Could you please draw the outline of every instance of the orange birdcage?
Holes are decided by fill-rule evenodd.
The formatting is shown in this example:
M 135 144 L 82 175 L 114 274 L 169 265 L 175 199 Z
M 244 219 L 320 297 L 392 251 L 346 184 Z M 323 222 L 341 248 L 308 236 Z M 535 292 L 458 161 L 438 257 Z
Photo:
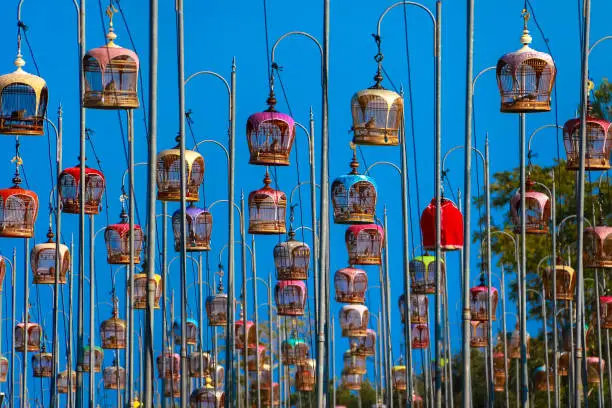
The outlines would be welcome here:
M 35 245 L 30 254 L 30 262 L 33 275 L 33 284 L 54 284 L 56 277 L 56 267 L 57 243 L 53 241 L 54 235 L 50 227 L 47 236 L 49 241 Z M 60 268 L 59 273 L 58 284 L 66 284 L 66 275 L 71 264 L 71 257 L 67 245 L 59 244 L 59 262 Z
M 27 352 L 36 352 L 40 351 L 42 336 L 42 328 L 39 324 L 28 321 L 28 323 L 21 322 L 16 325 L 14 335 L 15 347 L 15 351 L 20 352 L 24 352 L 26 348 L 25 343 L 25 336 L 27 331 Z
M 117 365 L 115 360 L 112 365 L 105 368 L 103 374 L 104 389 L 119 390 L 125 389 L 126 385 L 126 372 L 124 368 Z
M 354 303 L 363 304 L 365 301 L 365 296 L 368 286 L 368 277 L 366 271 L 356 268 L 348 267 L 337 270 L 334 277 L 335 297 L 337 302 L 346 303 Z
M 363 305 L 353 304 L 343 306 L 340 312 L 340 325 L 342 329 L 342 337 L 361 337 L 366 336 L 369 320 L 369 312 L 367 307 Z
M 107 262 L 110 264 L 130 264 L 130 225 L 128 221 L 128 215 L 123 208 L 120 217 L 121 219 L 119 223 L 113 224 L 107 226 L 104 234 L 107 250 Z M 134 247 L 133 264 L 139 264 L 141 260 L 140 257 L 143 247 L 144 236 L 140 225 L 134 225 Z
M 270 187 L 272 181 L 269 176 L 267 170 L 264 179 L 264 187 L 251 192 L 248 197 L 249 221 L 248 234 L 284 234 L 286 231 L 286 222 L 285 218 L 286 214 L 287 200 L 285 193 L 279 190 L 276 190 Z
M 58 182 L 58 190 L 62 205 L 62 213 L 79 214 L 82 200 L 80 194 L 81 193 L 80 182 L 81 169 L 80 166 L 74 166 L 63 170 L 60 174 Z M 103 173 L 95 169 L 85 167 L 85 198 L 84 202 L 85 210 L 85 214 L 95 215 L 100 213 L 100 205 L 105 189 L 105 179 Z
M 101 345 L 103 349 L 125 349 L 127 341 L 127 325 L 126 321 L 119 318 L 118 299 L 113 295 L 113 308 L 112 317 L 104 321 L 100 324 L 100 331 Z
M 313 391 L 316 383 L 316 360 L 310 358 L 306 363 L 302 365 L 298 365 L 295 377 L 296 385 L 296 390 L 301 391 L 308 392 Z

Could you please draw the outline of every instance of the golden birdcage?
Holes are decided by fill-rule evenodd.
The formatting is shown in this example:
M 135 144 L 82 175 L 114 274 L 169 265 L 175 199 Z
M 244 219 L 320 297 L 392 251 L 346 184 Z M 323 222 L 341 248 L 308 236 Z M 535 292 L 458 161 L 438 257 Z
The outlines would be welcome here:
M 157 158 L 157 199 L 163 201 L 181 201 L 180 172 L 181 169 L 180 164 L 180 136 L 176 136 L 177 145 L 173 148 L 159 152 Z M 199 200 L 199 188 L 204 179 L 205 163 L 201 154 L 192 150 L 185 150 L 186 195 L 185 200 L 188 202 L 195 202 Z

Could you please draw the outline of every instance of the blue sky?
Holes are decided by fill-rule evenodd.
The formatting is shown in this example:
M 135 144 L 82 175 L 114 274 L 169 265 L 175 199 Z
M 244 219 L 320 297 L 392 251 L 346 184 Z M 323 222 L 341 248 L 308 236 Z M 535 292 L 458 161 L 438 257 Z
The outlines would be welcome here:
M 264 108 L 267 96 L 266 51 L 262 1 L 238 1 L 231 3 L 217 0 L 204 2 L 185 1 L 186 75 L 201 70 L 214 70 L 229 79 L 232 57 L 237 60 L 237 198 L 261 186 L 264 168 L 248 165 L 248 151 L 244 132 L 247 116 Z M 334 0 L 331 7 L 330 94 L 330 179 L 349 170 L 351 133 L 350 100 L 353 93 L 371 85 L 376 68 L 373 58 L 377 51 L 372 37 L 379 14 L 392 2 Z M 60 102 L 64 112 L 64 168 L 78 163 L 78 87 L 75 13 L 70 1 L 58 2 L 24 0 L 22 19 L 38 66 L 50 89 L 49 116 L 53 121 Z M 416 151 L 410 146 L 409 155 L 413 233 L 418 234 L 418 216 L 433 195 L 433 89 L 432 26 L 423 12 L 409 7 L 407 13 Z M 562 0 L 533 1 L 535 15 L 551 47 L 557 65 L 558 123 L 573 117 L 579 101 L 580 52 L 577 2 Z M 443 151 L 464 142 L 465 2 L 447 1 L 443 3 L 443 86 Z M 315 114 L 318 179 L 321 106 L 318 50 L 309 41 L 295 37 L 282 42 L 276 55 L 294 119 L 307 126 L 310 106 Z M 478 82 L 475 99 L 477 148 L 484 148 L 484 134 L 490 133 L 491 173 L 518 166 L 517 117 L 499 113 L 499 99 L 493 73 L 489 71 Z M 502 54 L 520 48 L 522 1 L 476 3 L 474 73 L 494 65 Z M 96 230 L 117 221 L 120 210 L 121 176 L 126 167 L 121 130 L 116 112 L 87 111 L 87 127 L 96 131 L 91 140 L 106 176 L 109 211 L 95 218 Z M 173 146 L 178 126 L 175 21 L 173 0 L 160 2 L 159 129 L 158 150 Z M 402 292 L 401 213 L 398 176 L 389 168 L 378 168 L 372 172 L 379 186 L 378 215 L 387 205 L 389 228 L 393 351 L 397 360 L 401 335 L 397 299 Z M 227 141 L 226 96 L 223 85 L 215 80 L 199 78 L 188 84 L 186 108 L 193 111 L 195 138 Z M 268 0 L 267 6 L 270 43 L 287 31 L 302 30 L 322 38 L 322 2 Z M 38 192 L 41 202 L 35 242 L 43 242 L 47 227 L 47 212 L 50 183 L 47 139 L 43 138 L 22 138 L 22 154 L 30 188 Z M 385 18 L 382 30 L 384 66 L 394 84 L 408 90 L 403 8 L 397 7 Z M 140 59 L 145 87 L 148 73 L 147 1 L 121 2 Z M 206 161 L 205 192 L 207 204 L 226 197 L 225 158 L 217 148 L 208 145 L 201 149 Z M 109 297 L 111 268 L 107 266 L 101 233 L 96 241 L 97 295 L 96 324 L 110 315 Z M 0 72 L 11 72 L 16 49 L 16 0 L 6 5 L 0 26 L 2 41 Z M 106 9 L 107 1 L 87 3 L 87 49 L 104 44 L 101 9 Z M 607 35 L 612 4 L 602 1 L 593 1 L 591 41 Z M 210 255 L 211 274 L 215 271 L 219 251 L 225 244 L 226 210 L 219 205 L 214 213 L 213 249 Z M 258 277 L 273 273 L 272 253 L 277 237 L 257 237 Z M 50 288 L 32 286 L 34 320 L 44 320 L 50 334 L 52 314 L 44 312 L 51 301 Z M 605 42 L 592 54 L 590 75 L 596 82 L 609 74 L 611 42 Z M 545 131 L 535 139 L 536 164 L 549 165 L 557 154 L 553 132 Z M 331 224 L 331 272 L 345 266 L 344 227 Z M 9 186 L 13 171 L 14 140 L 6 136 L 1 140 L 0 173 L 5 175 L 0 185 Z M 449 305 L 458 304 L 460 269 L 456 254 L 448 255 Z M 2 238 L 0 251 L 8 256 L 16 245 L 18 249 L 18 304 L 22 304 L 23 282 L 22 242 Z M 144 110 L 135 111 L 136 133 L 136 163 L 146 160 L 147 147 L 144 131 Z M 463 153 L 453 153 L 447 162 L 452 189 L 463 188 Z M 399 149 L 366 147 L 361 150 L 369 164 L 382 159 L 399 163 Z M 299 179 L 294 152 L 291 167 L 277 169 L 279 187 L 288 194 Z M 138 211 L 144 225 L 146 170 L 143 166 L 136 169 Z M 299 178 L 308 179 L 307 145 L 302 133 L 298 130 Z M 555 121 L 555 112 L 527 116 L 527 132 Z M 63 238 L 67 241 L 77 230 L 78 216 L 63 216 Z M 296 217 L 296 224 L 311 225 L 307 190 L 303 190 L 301 215 Z M 131 48 L 125 24 L 118 15 L 115 20 L 118 44 Z M 545 51 L 545 42 L 532 21 L 533 48 Z M 178 262 L 170 269 L 169 286 L 178 292 Z M 33 61 L 24 40 L 25 69 L 35 73 Z M 477 245 L 472 248 L 472 283 L 476 282 Z M 454 349 L 459 347 L 460 330 L 455 324 L 451 327 Z M 278 109 L 287 113 L 288 109 L 277 82 Z M 374 290 L 368 301 L 372 312 L 377 312 L 378 293 Z M 348 344 L 346 340 L 335 342 L 338 357 Z M 191 311 L 196 311 L 194 288 L 189 291 Z M 377 268 L 367 268 L 372 284 L 377 280 Z M 8 312 L 8 277 L 5 286 L 4 315 Z M 88 165 L 94 166 L 94 153 L 88 145 Z M 450 312 L 451 321 L 458 322 L 459 310 Z M 125 274 L 118 272 L 118 286 L 122 287 Z M 8 345 L 5 334 L 1 347 L 6 355 Z M 340 306 L 332 302 L 331 307 L 336 318 Z M 265 291 L 261 286 L 258 299 L 264 303 Z M 105 364 L 112 362 L 112 353 L 106 353 Z M 432 10 L 436 5 L 430 0 L 423 3 Z M 2 333 L 11 333 L 7 320 Z M 177 207 L 170 203 L 169 213 Z M 499 221 L 504 214 L 494 214 Z

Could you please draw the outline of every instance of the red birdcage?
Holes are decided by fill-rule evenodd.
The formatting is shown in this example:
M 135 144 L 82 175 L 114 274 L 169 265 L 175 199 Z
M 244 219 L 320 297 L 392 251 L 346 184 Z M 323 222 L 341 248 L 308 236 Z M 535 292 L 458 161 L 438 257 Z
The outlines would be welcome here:
M 258 363 L 257 362 L 259 358 L 259 364 L 260 368 L 263 364 L 266 351 L 265 346 L 261 345 L 256 346 L 254 345 L 249 345 L 247 351 L 247 371 L 257 371 L 258 367 Z
M 368 286 L 368 277 L 366 271 L 356 268 L 348 267 L 336 271 L 334 278 L 335 294 L 336 302 L 347 303 L 356 303 L 363 304 L 365 301 L 365 296 Z
M 205 378 L 210 375 L 211 372 L 214 371 L 214 361 L 210 353 L 199 350 L 197 350 L 190 353 L 188 357 L 189 376 L 192 377 Z
M 355 225 L 351 226 L 346 230 L 345 237 L 346 246 L 348 251 L 349 259 L 348 263 L 352 265 L 381 265 L 382 261 L 382 251 L 384 244 L 384 233 L 383 228 L 375 224 L 367 224 L 365 225 Z
M 521 341 L 519 325 L 517 324 L 514 332 L 512 333 L 510 342 L 509 351 L 510 359 L 521 359 Z M 530 345 L 530 337 L 529 333 L 526 333 L 526 356 L 528 360 L 530 357 L 529 351 Z
M 11 188 L 0 189 L 0 237 L 17 238 L 31 238 L 34 234 L 34 226 L 38 213 L 39 203 L 38 196 L 32 191 L 24 189 L 20 187 L 21 179 L 17 173 L 12 180 L 14 184 Z
M 362 383 L 363 379 L 363 376 L 359 374 L 352 374 L 343 372 L 342 371 L 341 381 L 342 387 L 348 390 L 358 391 L 361 390 Z
M 274 247 L 273 254 L 278 280 L 307 280 L 311 252 L 309 247 L 306 243 L 296 240 L 294 231 L 291 228 L 288 234 L 289 238 L 287 241 L 279 243 Z
M 304 315 L 304 311 L 307 294 L 307 287 L 304 281 L 298 280 L 289 280 L 287 281 L 280 281 L 276 284 L 275 291 L 275 299 L 277 310 L 277 314 L 283 316 L 300 316 Z
M 81 198 L 80 179 L 81 171 L 80 166 L 75 166 L 63 170 L 59 176 L 58 186 L 58 190 L 62 205 L 62 212 L 67 213 L 76 214 L 80 213 Z M 85 167 L 85 214 L 95 215 L 100 213 L 100 205 L 105 189 L 105 179 L 103 173 L 95 169 Z
M 33 376 L 39 378 L 45 378 L 52 377 L 53 371 L 53 354 L 46 352 L 45 346 L 43 345 L 40 353 L 34 354 L 32 357 L 32 364 Z
M 181 172 L 180 161 L 180 136 L 176 136 L 177 145 L 173 148 L 165 150 L 158 153 L 157 162 L 157 199 L 163 201 L 181 201 L 180 172 Z M 192 150 L 185 150 L 186 195 L 185 199 L 189 202 L 195 202 L 199 200 L 199 188 L 204 179 L 205 163 L 201 154 Z
M 0 76 L 0 134 L 10 135 L 39 136 L 44 135 L 44 127 L 48 98 L 48 91 L 46 83 L 43 78 L 28 73 L 21 68 L 26 64 L 19 51 L 14 63 L 17 68 L 14 72 Z
M 550 369 L 547 370 L 546 366 L 540 366 L 535 369 L 534 377 L 535 387 L 537 391 L 548 391 L 555 392 L 555 377 L 554 372 Z
M 100 373 L 104 357 L 104 350 L 100 347 L 94 346 L 94 373 Z M 91 350 L 90 346 L 85 346 L 83 350 L 82 356 L 82 360 L 80 364 L 82 371 L 87 372 L 91 371 L 90 367 L 91 357 Z
M 415 294 L 436 294 L 436 288 L 435 281 L 436 269 L 435 256 L 427 255 L 419 256 L 412 259 L 409 264 L 409 267 L 411 279 L 411 291 Z M 443 281 L 445 278 L 445 263 L 441 258 L 440 264 Z
M 598 357 L 595 356 L 586 358 L 587 368 L 587 382 L 590 384 L 600 384 L 600 373 L 604 370 L 605 366 L 605 361 Z
M 584 258 L 584 266 L 588 268 L 612 268 L 612 227 L 601 225 L 603 226 L 590 227 L 584 228 L 584 248 L 583 252 Z
M 76 392 L 77 388 L 77 378 L 76 371 L 71 370 L 62 372 L 57 375 L 57 387 L 58 393 L 63 394 L 67 394 L 70 388 L 72 393 Z
M 481 348 L 489 346 L 489 321 L 477 321 L 473 320 L 470 322 L 471 326 L 471 331 L 470 346 L 474 348 Z
M 292 333 L 292 337 L 288 339 L 283 341 L 281 345 L 282 357 L 282 364 L 287 365 L 299 365 L 306 364 L 310 356 L 310 349 L 308 344 L 304 339 L 296 338 Z
M 33 276 L 33 284 L 54 284 L 56 277 L 56 257 L 57 243 L 53 241 L 54 236 L 53 232 L 49 229 L 47 242 L 35 245 L 30 254 L 30 260 Z M 58 282 L 60 284 L 66 284 L 66 274 L 71 264 L 71 257 L 67 245 L 59 244 L 59 251 L 60 257 L 59 262 L 60 268 Z
M 287 199 L 285 193 L 279 190 L 276 190 L 270 187 L 271 180 L 267 171 L 264 178 L 264 187 L 250 193 L 248 198 L 249 216 L 249 223 L 248 234 L 284 234 L 286 231 L 286 223 L 285 219 L 286 215 Z
M 366 358 L 357 354 L 353 352 L 353 349 L 344 352 L 343 359 L 344 365 L 343 372 L 346 372 L 348 374 L 359 374 L 363 375 L 367 372 L 366 365 Z M 355 349 L 356 352 L 356 346 Z
M 242 310 L 241 313 L 241 319 L 235 322 L 235 341 L 237 349 L 243 349 L 246 343 L 249 347 L 256 344 L 257 337 L 256 328 L 255 324 L 251 321 L 247 321 L 245 322 L 242 316 Z M 246 342 L 245 339 L 245 327 L 246 329 Z
M 352 170 L 349 174 L 341 176 L 335 179 L 331 187 L 331 195 L 334 212 L 334 222 L 337 224 L 370 224 L 375 222 L 375 214 L 377 198 L 377 188 L 373 178 L 368 176 L 359 174 L 357 170 L 359 166 L 356 157 L 356 152 L 354 149 L 351 165 Z
M 501 98 L 501 112 L 512 113 L 530 113 L 550 111 L 550 102 L 552 89 L 554 85 L 556 76 L 556 68 L 552 57 L 548 54 L 534 50 L 528 46 L 533 42 L 526 25 L 530 14 L 525 9 L 523 13 L 524 21 L 524 29 L 521 37 L 522 49 L 503 55 L 498 61 L 496 71 L 498 86 Z
M 7 380 L 8 372 L 9 360 L 5 356 L 1 355 L 0 356 L 0 382 L 6 382 Z
M 23 322 L 16 325 L 14 334 L 15 338 L 15 351 L 20 352 L 24 352 L 26 348 L 25 345 L 25 336 L 27 331 L 27 352 L 36 352 L 40 351 L 42 335 L 42 327 L 38 324 L 29 321 L 27 324 Z
M 161 275 L 155 274 L 153 279 L 149 280 L 147 273 L 140 273 L 138 274 L 134 274 L 134 288 L 133 295 L 131 296 L 134 309 L 146 309 L 147 307 L 148 294 L 147 293 L 149 282 L 153 283 L 155 287 L 154 294 L 154 309 L 159 309 L 160 307 L 159 303 L 162 295 L 162 282 Z M 146 269 L 144 265 L 142 269 Z
M 113 362 L 113 365 L 109 366 L 104 369 L 103 374 L 104 389 L 117 390 L 121 390 L 125 389 L 126 385 L 126 372 L 123 367 L 117 366 L 117 362 Z
M 407 387 L 406 374 L 406 367 L 403 362 L 403 360 L 401 357 L 399 364 L 392 367 L 392 378 L 393 388 L 397 391 L 406 391 Z
M 507 378 L 506 373 L 506 366 L 507 360 L 503 352 L 498 351 L 493 354 L 494 382 L 494 390 L 497 392 L 504 392 Z
M 367 307 L 363 305 L 353 304 L 343 306 L 340 312 L 340 325 L 342 329 L 342 337 L 366 337 L 369 320 L 369 312 Z
M 601 171 L 610 169 L 610 154 L 612 150 L 612 127 L 609 121 L 592 116 L 592 109 L 590 103 L 587 108 L 586 129 L 585 170 Z M 566 169 L 578 172 L 580 164 L 581 118 L 569 119 L 564 125 L 563 130 L 563 136 L 567 159 Z
M 352 128 L 354 133 L 353 142 L 357 144 L 385 146 L 397 146 L 399 143 L 399 133 L 402 126 L 404 109 L 403 98 L 395 92 L 383 88 L 381 84 L 383 78 L 380 72 L 375 78 L 376 84 L 370 88 L 362 90 L 353 95 L 351 102 L 351 107 L 353 123 Z
M 180 368 L 181 362 L 180 355 L 176 353 L 173 353 L 171 348 L 168 348 L 168 350 L 158 356 L 156 361 L 158 370 L 158 378 L 171 379 L 175 379 L 180 378 L 181 374 Z
M 424 349 L 428 348 L 430 343 L 430 339 L 429 326 L 426 324 L 411 324 L 411 349 Z
M 599 300 L 600 314 L 600 324 L 603 329 L 612 329 L 612 296 L 600 296 Z
M 113 300 L 114 303 L 112 317 L 102 322 L 100 326 L 100 336 L 102 349 L 126 349 L 127 325 L 126 321 L 119 318 L 118 301 L 115 297 Z
M 464 244 L 463 227 L 463 215 L 452 201 L 444 197 L 441 197 L 441 215 L 440 219 L 441 231 L 440 244 L 443 251 L 461 250 Z M 436 216 L 436 199 L 434 198 L 422 213 L 420 220 L 420 225 L 423 243 L 422 245 L 424 250 L 436 250 L 436 226 L 435 222 Z
M 556 270 L 556 300 L 573 300 L 575 295 L 576 276 L 573 268 L 562 264 L 562 260 L 558 259 L 554 268 L 550 267 L 546 268 L 544 273 L 543 282 L 545 289 L 547 299 L 552 300 L 553 298 L 553 277 L 554 269 Z
M 296 385 L 296 389 L 299 391 L 303 391 L 308 392 L 313 391 L 315 386 L 316 380 L 316 360 L 310 358 L 304 365 L 298 365 L 295 377 Z
M 186 343 L 189 345 L 194 345 L 197 343 L 198 335 L 198 323 L 195 319 L 189 318 L 186 321 L 186 331 L 185 335 L 186 339 Z M 176 345 L 181 345 L 182 329 L 182 322 L 179 320 L 173 323 L 173 333 Z
M 186 218 L 186 232 L 185 251 L 190 252 L 209 251 L 213 224 L 213 218 L 211 213 L 206 209 L 199 208 L 190 203 L 187 207 L 185 212 Z M 177 210 L 172 217 L 172 224 L 174 236 L 174 247 L 177 252 L 181 250 L 181 211 Z
M 107 262 L 110 264 L 130 264 L 130 247 L 129 243 L 130 231 L 130 225 L 128 221 L 128 216 L 123 208 L 120 216 L 121 220 L 118 224 L 112 224 L 106 227 L 104 238 L 106 243 L 107 251 Z M 142 251 L 143 243 L 143 233 L 140 225 L 134 225 L 134 247 L 133 264 L 140 264 L 140 255 Z
M 421 294 L 411 294 L 410 297 L 409 312 L 410 310 L 410 324 L 428 324 L 428 296 Z M 402 323 L 406 323 L 405 318 L 405 297 L 402 293 L 398 301 L 400 314 Z
M 372 329 L 367 329 L 365 337 L 359 337 L 351 338 L 351 343 L 354 343 L 356 347 L 353 353 L 359 356 L 366 357 L 373 357 L 376 353 L 376 342 L 377 336 L 376 332 Z
M 527 182 L 527 190 L 525 194 L 526 222 L 525 232 L 528 234 L 549 234 L 549 224 L 551 220 L 551 205 L 549 196 L 543 193 L 533 190 L 535 183 L 528 179 Z M 519 189 L 512 198 L 510 205 L 510 213 L 515 233 L 519 234 L 521 231 L 521 194 Z
M 484 275 L 482 275 L 480 285 L 470 289 L 470 301 L 471 317 L 472 321 L 496 321 L 496 311 L 498 300 L 498 293 L 497 288 L 485 286 Z M 491 304 L 490 317 L 489 314 L 489 298 Z

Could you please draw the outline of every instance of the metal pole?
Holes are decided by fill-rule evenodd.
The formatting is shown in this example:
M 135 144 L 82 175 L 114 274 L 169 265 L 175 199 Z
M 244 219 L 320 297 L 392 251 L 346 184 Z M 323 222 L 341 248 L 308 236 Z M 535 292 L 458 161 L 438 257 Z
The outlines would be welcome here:
M 556 283 L 552 285 L 553 307 L 553 346 L 554 360 L 555 398 L 555 406 L 560 407 L 560 387 L 558 369 L 558 334 L 557 309 L 556 267 L 557 251 L 556 244 L 557 246 L 556 217 L 556 195 L 555 172 L 551 170 L 552 184 L 552 195 L 551 199 L 552 203 L 551 209 L 552 225 L 552 260 L 551 265 L 553 269 L 553 282 Z
M 376 389 L 380 390 L 380 401 L 383 401 L 382 394 L 384 394 L 383 387 L 383 363 L 382 342 L 377 338 L 378 350 L 375 355 L 375 359 L 378 358 L 378 372 L 374 374 L 377 375 L 379 379 L 377 384 L 381 385 Z M 382 314 L 379 310 L 377 322 L 377 333 L 381 333 L 381 326 L 382 328 L 381 322 Z M 378 338 L 386 336 L 381 336 L 377 334 Z M 378 397 L 376 403 L 378 404 L 379 400 Z
M 335 408 L 336 404 L 336 392 L 337 388 L 336 377 L 336 370 L 335 347 L 335 342 L 331 342 L 332 356 L 332 362 L 331 360 L 332 368 L 332 395 L 331 408 Z M 335 340 L 335 319 L 333 316 L 331 319 L 331 338 Z
M 569 302 L 570 328 L 569 326 L 570 334 L 570 352 L 571 356 L 570 361 L 570 379 L 568 388 L 569 392 L 568 393 L 569 395 L 568 406 L 571 406 L 571 402 L 573 401 L 574 395 L 576 391 L 575 384 L 575 357 L 574 326 L 574 309 L 572 299 Z
M 71 373 L 73 369 L 73 351 L 72 347 L 73 337 L 73 280 L 74 269 L 73 266 L 74 262 L 74 258 L 71 257 L 71 266 L 68 278 L 69 291 L 70 297 L 69 295 L 68 326 L 69 331 L 68 342 L 67 369 L 68 371 L 68 388 L 69 392 L 67 400 L 69 408 L 70 407 L 74 406 L 72 387 L 73 385 L 73 379 Z M 70 247 L 70 253 L 74 254 L 74 240 L 72 236 Z
M 15 390 L 14 392 L 15 384 L 15 357 L 16 353 L 15 348 L 15 337 L 14 331 L 11 340 L 10 383 L 9 385 L 10 407 L 15 408 Z M 16 280 L 16 256 L 17 250 L 14 246 L 12 258 L 13 265 L 11 273 L 12 284 L 11 285 L 12 294 L 11 299 L 12 304 L 11 313 L 11 326 L 14 330 L 16 319 L 16 287 L 17 289 Z M 73 299 L 71 295 L 69 299 Z M 72 313 L 72 309 L 70 309 L 70 313 Z
M 319 252 L 317 230 L 318 232 L 318 225 L 316 207 L 316 186 L 315 163 L 315 141 L 314 137 L 315 133 L 314 118 L 312 107 L 310 108 L 309 125 L 309 136 L 308 140 L 309 144 L 310 183 L 311 207 L 311 216 L 313 255 L 313 266 L 315 297 L 315 323 L 319 316 L 319 304 L 318 300 L 320 295 L 319 290 L 320 271 L 319 268 Z
M 203 264 L 202 253 L 199 254 L 198 270 L 199 304 L 198 316 L 199 334 L 199 371 L 198 375 L 199 383 L 199 387 L 203 387 L 205 383 L 204 379 L 203 370 L 203 355 L 204 349 L 203 345 L 204 337 L 204 305 L 203 292 L 204 288 L 203 277 Z
M 504 267 L 505 266 L 501 265 L 500 289 L 502 297 L 501 296 L 502 318 L 503 347 L 504 359 L 504 371 L 506 379 L 505 384 L 505 407 L 509 408 L 509 392 L 508 388 L 509 376 L 508 362 L 507 341 L 506 311 L 505 284 L 505 274 Z
M 527 268 L 526 245 L 526 177 L 525 154 L 525 114 L 521 113 L 519 116 L 519 146 L 520 168 L 520 185 L 521 197 L 520 201 L 521 215 L 520 263 L 519 284 L 521 286 L 520 307 L 521 313 L 520 318 L 521 362 L 521 402 L 524 408 L 528 408 L 530 403 L 529 397 L 527 355 L 527 331 L 526 327 L 527 319 L 526 299 L 527 295 L 526 278 Z
M 89 256 L 89 260 L 90 278 L 89 276 L 90 291 L 89 295 L 90 299 L 89 312 L 90 316 L 89 349 L 89 386 L 90 390 L 89 405 L 90 408 L 95 408 L 96 399 L 95 390 L 95 372 L 94 368 L 95 362 L 95 291 L 95 269 L 94 246 L 94 233 L 95 229 L 94 224 L 94 216 L 89 214 L 89 247 L 90 251 Z M 59 235 L 55 246 L 59 248 Z M 82 198 L 81 206 L 85 206 L 85 200 Z
M 384 264 L 382 268 L 380 268 L 380 282 L 382 298 L 382 320 L 383 318 L 382 327 L 382 332 L 378 330 L 379 342 L 383 344 L 381 350 L 389 350 L 389 337 L 382 333 L 390 333 L 390 329 L 386 326 L 387 320 L 387 313 L 390 313 L 387 309 L 387 297 L 388 295 L 386 289 L 386 278 L 389 268 L 389 257 L 388 250 L 389 246 L 387 226 L 387 209 L 384 205 L 383 227 L 384 233 Z M 385 365 L 384 376 L 387 377 L 388 370 L 387 352 L 385 352 L 383 360 Z M 386 392 L 390 399 L 389 391 L 390 385 L 388 381 L 384 389 L 380 388 L 383 396 Z M 380 373 L 381 381 L 383 376 L 381 369 Z M 381 353 L 381 359 L 383 356 Z
M 240 207 L 242 216 L 240 220 L 241 236 L 242 234 L 241 245 L 242 291 L 243 323 L 243 337 L 244 341 L 243 348 L 244 379 L 245 389 L 244 396 L 245 408 L 250 408 L 249 399 L 249 386 L 248 369 L 247 365 L 248 357 L 249 342 L 247 326 L 248 314 L 248 298 L 247 279 L 246 252 L 246 238 L 247 234 L 245 218 L 244 194 L 241 191 Z M 257 348 L 254 352 L 258 353 Z
M 447 406 L 450 408 L 454 408 L 454 404 L 453 377 L 453 360 L 451 343 L 450 324 L 450 317 L 448 311 L 448 282 L 446 276 L 444 276 L 444 292 L 445 312 L 445 317 L 446 325 L 445 323 L 446 336 L 445 349 L 446 347 L 448 374 L 447 372 L 447 382 L 448 386 L 446 390 L 447 394 Z M 445 261 L 447 256 L 444 256 Z
M 485 175 L 484 186 L 486 194 L 486 230 L 487 252 L 486 258 L 487 266 L 487 272 L 488 300 L 487 304 L 488 312 L 488 333 L 489 341 L 487 358 L 490 371 L 489 386 L 490 391 L 489 396 L 489 406 L 494 406 L 495 400 L 493 364 L 493 334 L 492 327 L 493 317 L 496 312 L 493 308 L 491 295 L 492 285 L 492 262 L 491 233 L 491 215 L 490 192 L 489 155 L 489 149 L 488 132 L 485 141 L 485 152 L 484 169 Z
M 393 399 L 392 376 L 392 369 L 393 361 L 392 348 L 392 344 L 389 337 L 386 340 L 387 346 L 385 349 L 386 356 L 385 360 L 387 364 L 386 378 L 387 384 L 387 392 L 388 398 L 389 408 L 393 408 L 394 403 Z M 389 268 L 386 268 L 385 273 L 385 283 L 386 303 L 385 307 L 386 311 L 386 326 L 389 334 L 391 331 L 391 321 L 390 317 L 391 313 L 391 303 L 390 299 L 391 295 L 390 283 L 389 274 Z M 385 227 L 385 233 L 387 230 Z
M 256 335 L 255 343 L 256 347 L 259 347 L 259 340 L 260 338 L 259 333 L 258 310 L 257 282 L 256 250 L 255 247 L 255 237 L 256 236 L 252 235 L 252 241 L 251 248 L 253 253 L 252 256 L 253 289 L 254 311 L 254 319 Z M 256 382 L 257 408 L 261 408 L 260 378 L 259 371 L 260 373 L 260 361 L 258 349 L 256 349 L 256 369 L 257 373 L 256 378 Z
M 610 342 L 609 329 L 606 329 L 606 357 L 606 361 L 611 361 L 610 359 L 611 355 L 610 350 Z M 611 387 L 612 389 L 612 369 L 608 363 L 608 379 L 609 383 L 608 384 L 610 389 Z M 612 393 L 609 388 L 609 390 L 608 390 L 611 401 L 611 405 L 612 403 Z
M 269 347 L 271 356 L 273 356 L 273 336 L 272 315 L 273 317 L 272 308 L 272 298 L 271 273 L 269 273 L 268 280 L 268 309 L 269 331 L 269 340 L 270 342 Z M 274 391 L 273 386 L 274 380 L 273 359 L 271 359 L 270 370 L 270 406 L 274 406 Z M 277 332 L 277 341 L 280 345 L 280 338 Z M 279 357 L 278 364 L 281 364 L 280 354 Z M 280 375 L 279 378 L 280 381 Z
M 599 283 L 599 274 L 598 269 L 595 269 L 595 286 L 596 306 L 597 304 L 596 310 L 597 320 L 596 324 L 597 328 L 598 350 L 598 354 L 600 361 L 603 354 L 602 349 L 601 322 L 600 298 Z M 598 407 L 601 408 L 603 407 L 603 386 L 604 370 L 600 368 L 599 375 L 600 381 L 598 385 Z
M 29 262 L 29 238 L 25 238 L 24 241 L 24 331 L 23 340 L 24 347 L 22 365 L 22 373 L 23 377 L 21 385 L 21 393 L 20 402 L 21 408 L 25 408 L 29 406 L 27 399 L 28 359 L 28 335 L 29 313 L 29 271 L 30 267 Z
M 167 281 L 166 277 L 168 272 L 167 267 L 167 223 L 166 219 L 167 215 L 167 202 L 162 201 L 162 238 L 161 236 L 162 244 L 162 254 L 161 258 L 162 268 L 162 275 L 161 279 L 162 287 L 162 302 L 161 306 L 162 320 L 162 341 L 161 354 L 165 352 L 168 343 L 167 328 Z M 166 379 L 162 378 L 161 402 L 162 408 L 166 408 L 167 404 L 167 398 L 165 397 Z M 216 354 L 215 357 L 215 362 L 216 361 Z
M 133 293 L 135 268 L 134 262 L 135 254 L 135 196 L 134 189 L 135 185 L 134 176 L 134 133 L 133 110 L 127 110 L 128 127 L 128 137 L 129 179 L 129 230 L 130 230 L 128 243 L 129 247 L 128 284 L 126 295 Z M 126 296 L 126 306 L 128 313 L 128 357 L 127 361 L 129 377 L 128 382 L 128 388 L 127 403 L 131 404 L 134 392 L 134 374 L 135 370 L 134 359 L 134 310 L 131 296 Z
M 276 318 L 277 332 L 277 342 L 279 361 L 278 365 L 278 369 L 280 401 L 282 407 L 284 403 L 283 396 L 283 388 L 284 383 L 283 378 L 284 378 L 283 374 L 282 353 L 282 349 L 281 345 L 283 340 L 282 332 L 280 326 L 280 318 L 277 314 Z M 271 365 L 271 369 L 273 369 L 273 365 Z
M 549 350 L 548 343 L 547 320 L 547 313 L 546 306 L 545 289 L 542 284 L 541 298 L 543 321 L 543 328 L 545 351 L 546 379 L 547 383 L 547 398 L 548 408 L 552 407 L 551 406 L 550 390 L 549 363 Z

